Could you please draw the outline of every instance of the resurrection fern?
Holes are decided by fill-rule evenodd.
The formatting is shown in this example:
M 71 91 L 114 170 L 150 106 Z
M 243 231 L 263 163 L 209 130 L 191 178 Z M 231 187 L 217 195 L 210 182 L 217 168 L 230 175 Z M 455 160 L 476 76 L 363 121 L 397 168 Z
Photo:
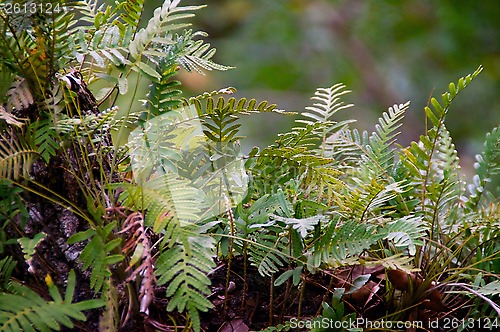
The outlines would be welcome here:
M 120 15 L 121 20 L 127 25 L 132 26 L 136 29 L 140 22 L 141 18 L 144 8 L 144 0 L 127 0 L 122 2 L 121 2 L 118 8 L 124 11 Z
M 395 143 L 398 132 L 394 132 L 402 125 L 402 121 L 405 111 L 409 108 L 409 103 L 404 103 L 406 104 L 395 105 L 389 108 L 387 112 L 384 112 L 381 118 L 379 118 L 379 124 L 376 125 L 376 132 L 373 132 L 369 139 L 369 143 L 365 148 L 366 154 L 361 157 L 360 164 L 361 168 L 365 165 L 368 169 L 359 173 L 371 173 L 371 178 L 380 178 L 390 182 L 390 175 L 394 166 L 395 154 L 391 144 Z
M 319 267 L 322 263 L 326 263 L 332 266 L 340 266 L 356 262 L 356 256 L 361 254 L 379 241 L 383 239 L 384 235 L 375 233 L 376 226 L 366 223 L 359 223 L 355 221 L 348 221 L 343 223 L 337 216 L 327 227 L 324 233 L 314 244 L 314 249 L 309 257 L 308 264 L 310 270 Z
M 39 152 L 47 163 L 51 156 L 55 156 L 59 147 L 58 141 L 59 137 L 58 133 L 57 133 L 53 123 L 50 119 L 47 119 L 36 122 L 33 126 L 34 136 L 35 143 Z
M 128 0 L 106 3 L 96 0 L 23 0 L 18 3 L 52 4 L 65 10 L 49 13 L 8 15 L 0 5 L 0 255 L 0 287 L 0 331 L 82 329 L 73 322 L 85 320 L 84 310 L 105 307 L 86 316 L 99 318 L 99 330 L 170 328 L 155 310 L 164 304 L 171 320 L 195 331 L 214 328 L 201 322 L 202 313 L 219 307 L 209 286 L 216 270 L 225 268 L 228 285 L 236 264 L 243 263 L 242 308 L 245 308 L 251 271 L 272 279 L 270 285 L 285 289 L 279 307 L 272 295 L 268 305 L 270 320 L 279 317 L 274 310 L 296 310 L 299 317 L 308 283 L 327 276 L 333 279 L 325 288 L 324 304 L 335 289 L 332 306 L 323 304 L 323 316 L 345 319 L 343 301 L 362 315 L 381 303 L 387 318 L 419 319 L 429 296 L 455 290 L 448 287 L 475 280 L 468 292 L 486 300 L 498 295 L 499 253 L 498 188 L 491 188 L 500 172 L 500 131 L 497 127 L 486 136 L 484 152 L 476 157 L 476 172 L 466 196 L 461 179 L 458 155 L 444 122 L 453 99 L 482 71 L 482 67 L 449 87 L 449 91 L 425 108 L 427 131 L 407 148 L 397 146 L 396 138 L 409 103 L 394 105 L 382 114 L 372 133 L 349 128 L 351 120 L 335 120 L 339 112 L 353 106 L 342 101 L 348 92 L 343 84 L 317 89 L 309 106 L 289 132 L 281 133 L 269 147 L 254 148 L 245 156 L 240 130 L 243 116 L 264 112 L 285 113 L 269 102 L 231 96 L 237 90 L 227 87 L 190 98 L 181 97 L 180 82 L 173 77 L 182 69 L 198 72 L 230 69 L 213 61 L 216 50 L 204 40 L 206 33 L 189 30 L 194 13 L 205 6 L 181 6 L 181 0 L 163 0 L 151 18 L 144 17 L 146 0 Z M 64 245 L 57 236 L 64 234 L 71 249 L 61 248 L 69 257 L 82 247 L 77 261 L 67 259 L 68 266 L 81 266 L 79 298 L 92 295 L 95 299 L 72 303 L 77 287 L 73 269 L 67 276 L 64 298 L 48 274 L 43 288 L 38 277 L 53 269 L 54 257 L 46 247 L 50 244 Z M 428 311 L 433 316 L 465 313 L 470 306 L 452 307 L 463 299 L 446 303 L 450 310 L 439 312 Z M 388 276 L 395 271 L 416 282 L 409 287 L 401 288 Z M 334 282 L 349 270 L 352 286 L 348 292 Z M 354 304 L 357 290 L 369 292 L 369 300 Z M 226 289 L 223 313 L 233 301 Z M 15 281 L 27 276 L 36 283 Z M 27 264 L 16 265 L 15 258 L 24 259 Z M 150 88 L 139 88 L 144 81 Z M 129 134 L 127 143 L 119 141 Z
M 308 269 L 313 270 L 324 264 L 335 267 L 362 263 L 379 264 L 393 268 L 397 266 L 398 269 L 411 270 L 412 268 L 408 263 L 411 258 L 397 253 L 393 256 L 380 258 L 375 256 L 370 258 L 361 255 L 368 251 L 380 241 L 385 240 L 390 242 L 397 248 L 401 250 L 408 250 L 409 255 L 414 255 L 416 251 L 416 246 L 422 244 L 421 239 L 425 233 L 426 227 L 422 225 L 418 217 L 406 217 L 385 223 L 379 226 L 372 222 L 365 223 L 361 223 L 354 221 L 349 221 L 343 222 L 339 217 L 335 217 L 327 226 L 323 234 L 314 242 L 314 246 L 310 248 L 310 253 L 308 261 Z
M 306 118 L 306 120 L 300 119 L 296 121 L 310 125 L 314 123 L 329 123 L 329 126 L 325 127 L 320 131 L 323 150 L 326 143 L 327 135 L 331 135 L 333 131 L 337 131 L 354 121 L 352 120 L 348 120 L 337 122 L 333 119 L 334 115 L 341 110 L 349 108 L 353 106 L 353 104 L 345 104 L 340 98 L 351 91 L 345 89 L 345 85 L 340 83 L 328 88 L 318 88 L 315 93 L 312 99 L 318 102 L 313 104 L 313 106 L 306 107 L 307 112 L 302 112 L 301 115 Z
M 27 177 L 30 170 L 31 164 L 36 157 L 39 156 L 39 152 L 35 149 L 31 148 L 26 144 L 22 144 L 14 134 L 10 134 L 5 130 L 0 137 L 0 179 L 18 179 L 20 176 Z
M 62 326 L 69 328 L 74 328 L 73 320 L 85 321 L 86 318 L 82 311 L 101 307 L 103 304 L 101 300 L 87 300 L 75 303 L 72 302 L 75 289 L 76 279 L 75 273 L 72 269 L 68 276 L 66 290 L 64 300 L 61 296 L 57 288 L 52 281 L 50 275 L 46 276 L 45 280 L 48 287 L 48 291 L 52 299 L 51 301 L 46 301 L 35 292 L 29 288 L 16 282 L 10 283 L 4 291 L 0 292 L 0 329 L 3 331 L 32 331 L 37 330 L 41 331 L 56 330 L 60 330 Z
M 68 63 L 72 61 L 71 52 L 71 36 L 76 30 L 75 8 L 79 5 L 78 1 L 72 0 L 49 0 L 42 3 L 51 3 L 54 8 L 58 8 L 61 10 L 54 10 L 53 13 L 47 13 L 47 17 L 41 17 L 38 22 L 36 19 L 34 23 L 38 23 L 47 41 L 46 51 L 48 60 L 48 66 L 47 79 L 49 82 L 56 72 L 64 68 Z M 49 89 L 48 85 L 46 88 Z
M 145 225 L 152 228 L 157 233 L 167 228 L 167 235 L 176 237 L 170 233 L 175 231 L 175 229 L 169 229 L 180 223 L 191 223 L 198 220 L 203 204 L 201 193 L 197 189 L 192 187 L 186 180 L 179 179 L 174 175 L 166 175 L 152 179 L 139 186 L 135 186 L 124 184 L 120 184 L 126 190 L 120 195 L 126 205 L 138 210 L 147 211 L 145 219 Z
M 332 158 L 322 157 L 314 152 L 320 138 L 318 136 L 318 129 L 324 129 L 327 123 L 319 123 L 308 124 L 303 127 L 294 128 L 291 132 L 284 134 L 280 134 L 277 143 L 266 148 L 259 154 L 254 167 L 258 169 L 254 174 L 264 174 L 258 170 L 268 166 L 275 167 L 274 171 L 272 168 L 268 172 L 271 176 L 270 182 L 274 181 L 271 174 L 274 174 L 285 177 L 279 183 L 289 180 L 295 176 L 302 180 L 301 184 L 306 196 L 311 196 L 319 202 L 324 199 L 331 201 L 333 197 L 333 192 L 338 191 L 342 184 L 338 179 L 340 172 L 330 167 L 334 161 Z M 290 169 L 288 176 L 282 170 Z M 254 177 L 258 181 L 259 177 Z
M 496 127 L 491 132 L 486 135 L 486 139 L 484 143 L 484 150 L 482 154 L 476 155 L 476 162 L 474 166 L 476 173 L 473 178 L 473 182 L 468 187 L 470 195 L 467 205 L 468 209 L 475 210 L 478 206 L 482 197 L 487 191 L 485 188 L 488 182 L 492 182 L 493 177 L 500 173 L 500 128 Z M 496 192 L 491 192 L 492 196 L 494 196 Z
M 249 247 L 249 261 L 256 266 L 260 274 L 264 276 L 270 276 L 274 273 L 278 272 L 279 268 L 280 267 L 284 266 L 288 259 L 286 254 L 290 251 L 288 238 L 279 234 L 281 227 L 266 226 L 262 228 L 261 232 L 252 233 L 249 237 L 254 244 Z
M 212 238 L 201 234 L 199 228 L 193 225 L 184 227 L 180 226 L 178 235 L 167 243 L 167 247 L 158 258 L 156 265 L 156 273 L 159 285 L 167 284 L 166 296 L 170 298 L 167 308 L 168 311 L 178 310 L 180 312 L 187 311 L 194 328 L 196 331 L 200 331 L 200 322 L 199 311 L 206 311 L 213 307 L 212 303 L 205 297 L 211 293 L 208 287 L 211 283 L 207 275 L 212 270 L 215 265 L 212 258 L 214 243 Z
M 86 231 L 80 232 L 70 237 L 67 242 L 72 244 L 84 241 L 90 239 L 81 253 L 79 259 L 83 264 L 83 270 L 91 269 L 90 287 L 97 292 L 101 290 L 112 274 L 109 267 L 123 260 L 124 256 L 117 253 L 115 249 L 121 245 L 121 238 L 113 238 L 111 234 L 113 230 L 116 226 L 116 222 L 111 222 L 103 227 L 96 227 L 96 229 L 89 229 Z
M 104 308 L 100 317 L 99 322 L 99 331 L 114 331 L 118 328 L 119 320 L 119 313 L 118 296 L 117 291 L 115 286 L 110 278 L 106 279 L 106 283 L 103 287 L 104 290 L 102 298 L 104 303 Z
M 194 40 L 193 38 L 197 36 L 205 37 L 208 35 L 202 32 L 192 33 L 192 30 L 186 30 L 183 35 L 176 38 L 181 45 L 184 43 L 183 51 L 181 55 L 178 59 L 180 65 L 190 72 L 194 70 L 202 75 L 204 69 L 209 71 L 214 69 L 223 71 L 233 68 L 231 67 L 218 64 L 211 60 L 211 59 L 215 53 L 215 49 L 210 49 L 210 44 L 202 42 L 204 40 Z
M 381 234 L 385 234 L 385 239 L 391 242 L 396 248 L 403 249 L 407 249 L 409 255 L 414 256 L 416 253 L 417 246 L 421 246 L 423 243 L 422 238 L 424 237 L 427 227 L 421 223 L 421 219 L 419 217 L 411 216 L 406 216 L 397 220 L 387 222 L 384 227 L 378 230 Z
M 452 187 L 458 181 L 456 175 L 458 166 L 458 162 L 454 148 L 444 125 L 444 121 L 451 103 L 460 91 L 461 91 L 483 70 L 480 66 L 474 73 L 459 80 L 456 87 L 452 82 L 449 87 L 449 92 L 443 94 L 442 97 L 444 105 L 442 105 L 434 98 L 431 99 L 432 108 L 426 106 L 425 110 L 429 123 L 432 127 L 428 129 L 426 135 L 421 136 L 419 143 L 414 143 L 408 148 L 403 151 L 405 157 L 403 161 L 411 171 L 413 176 L 422 184 L 420 189 L 421 199 L 421 210 L 430 218 L 429 222 L 434 222 L 437 215 L 440 197 L 448 197 L 448 188 Z M 427 205 L 427 198 L 434 197 L 434 202 L 429 211 Z M 455 196 L 459 196 L 460 192 L 455 192 Z
M 179 90 L 180 82 L 175 80 L 169 80 L 177 71 L 177 66 L 170 61 L 162 60 L 158 66 L 161 70 L 160 74 L 161 76 L 159 80 L 152 83 L 150 87 L 146 102 L 146 107 L 148 112 L 148 116 L 158 116 L 181 105 L 181 101 L 177 98 L 182 92 Z
M 180 312 L 187 311 L 195 329 L 200 330 L 199 311 L 206 311 L 212 307 L 211 303 L 204 297 L 210 293 L 208 286 L 211 282 L 206 275 L 213 267 L 214 263 L 212 259 L 213 239 L 202 235 L 195 223 L 200 219 L 202 203 L 200 191 L 190 186 L 188 181 L 178 179 L 176 175 L 169 174 L 150 179 L 150 180 L 138 186 L 127 184 L 120 184 L 125 190 L 120 197 L 126 205 L 131 207 L 141 202 L 141 206 L 134 206 L 138 210 L 146 211 L 145 225 L 151 227 L 155 233 L 163 235 L 161 252 L 155 264 L 155 275 L 159 285 L 168 284 L 166 295 L 170 300 L 167 310 L 171 311 L 176 310 Z M 154 278 L 151 274 L 150 278 Z

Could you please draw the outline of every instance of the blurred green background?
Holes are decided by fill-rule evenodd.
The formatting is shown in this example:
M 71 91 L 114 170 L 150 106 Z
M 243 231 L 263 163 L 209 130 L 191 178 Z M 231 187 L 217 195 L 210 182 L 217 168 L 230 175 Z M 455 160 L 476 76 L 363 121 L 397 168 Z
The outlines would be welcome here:
M 481 150 L 485 133 L 500 123 L 500 1 L 496 0 L 404 0 L 209 0 L 182 0 L 181 5 L 209 5 L 197 13 L 193 29 L 209 32 L 208 41 L 219 50 L 214 59 L 219 63 L 237 67 L 227 72 L 211 72 L 204 76 L 197 74 L 180 74 L 188 96 L 229 86 L 237 87 L 239 96 L 270 100 L 283 110 L 300 112 L 313 101 L 309 100 L 317 87 L 328 87 L 339 82 L 345 83 L 352 92 L 345 97 L 346 102 L 354 103 L 356 107 L 343 112 L 341 118 L 358 118 L 357 128 L 371 130 L 381 113 L 393 104 L 411 101 L 411 108 L 406 117 L 399 143 L 406 145 L 424 132 L 424 108 L 431 95 L 437 96 L 446 91 L 449 83 L 472 72 L 481 64 L 485 71 L 456 100 L 447 119 L 447 124 L 464 164 L 471 163 L 471 156 Z M 243 127 L 245 134 L 251 138 L 247 144 L 260 146 L 272 142 L 276 134 L 293 126 L 294 117 L 251 116 Z M 151 7 L 151 11 L 163 1 L 146 1 L 146 5 Z

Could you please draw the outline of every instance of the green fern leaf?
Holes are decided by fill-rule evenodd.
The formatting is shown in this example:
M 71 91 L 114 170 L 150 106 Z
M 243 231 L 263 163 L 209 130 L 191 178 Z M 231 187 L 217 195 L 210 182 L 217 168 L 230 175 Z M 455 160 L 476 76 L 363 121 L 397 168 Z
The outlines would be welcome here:
M 56 155 L 57 151 L 59 148 L 59 136 L 55 129 L 53 122 L 49 119 L 46 119 L 34 124 L 34 133 L 35 143 L 37 146 L 39 152 L 47 163 L 51 157 Z
M 24 145 L 18 141 L 16 137 L 4 131 L 0 137 L 0 179 L 18 179 L 20 176 L 27 177 L 31 169 L 31 165 L 35 157 L 40 155 L 39 152 Z
M 414 256 L 416 253 L 416 246 L 423 245 L 422 238 L 426 235 L 427 227 L 421 222 L 421 218 L 412 216 L 406 216 L 395 221 L 388 222 L 383 228 L 379 230 L 379 233 L 387 232 L 385 238 L 393 243 L 397 248 L 404 249 L 408 249 L 409 255 Z
M 124 11 L 119 17 L 124 21 L 125 24 L 130 25 L 135 27 L 139 26 L 141 15 L 144 9 L 144 0 L 127 0 L 119 4 L 122 6 L 118 7 Z
M 198 311 L 206 311 L 213 307 L 211 302 L 205 297 L 211 292 L 207 285 L 210 285 L 210 280 L 206 275 L 212 270 L 215 265 L 212 257 L 214 244 L 212 238 L 201 235 L 198 230 L 192 226 L 186 227 L 178 227 L 178 234 L 170 239 L 168 245 L 171 247 L 161 253 L 155 265 L 158 285 L 168 284 L 166 294 L 170 299 L 167 309 L 169 311 L 177 310 L 181 312 L 188 310 L 195 331 L 200 331 L 200 323 Z
M 473 182 L 468 187 L 470 195 L 467 206 L 470 210 L 474 210 L 478 205 L 482 197 L 486 191 L 485 186 L 486 188 L 487 183 L 492 181 L 493 176 L 500 173 L 500 127 L 496 127 L 491 132 L 486 135 L 486 139 L 484 143 L 484 153 L 476 155 L 476 162 L 474 166 L 476 173 L 473 178 Z
M 1 260 L 0 261 L 0 292 L 7 290 L 10 280 L 11 275 L 15 267 L 16 263 L 9 255 Z
M 249 259 L 251 263 L 257 267 L 259 273 L 263 276 L 270 276 L 279 271 L 279 267 L 284 266 L 288 260 L 286 254 L 289 250 L 288 240 L 286 237 L 278 235 L 279 227 L 273 227 L 273 222 L 265 225 L 252 225 L 251 228 L 258 229 L 262 227 L 266 230 L 265 231 L 259 232 L 253 232 L 250 237 L 250 238 L 253 243 L 249 247 Z
M 275 215 L 270 216 L 275 220 L 283 222 L 289 225 L 294 229 L 300 234 L 301 238 L 305 238 L 309 231 L 313 230 L 315 225 L 316 225 L 326 218 L 320 215 L 312 216 L 314 217 L 303 218 L 297 219 L 299 218 L 287 218 Z
M 86 318 L 82 311 L 101 307 L 104 303 L 100 300 L 88 300 L 76 303 L 71 303 L 71 299 L 75 285 L 75 279 L 74 272 L 70 271 L 66 293 L 66 299 L 63 301 L 57 289 L 48 275 L 46 280 L 49 291 L 53 298 L 53 301 L 46 301 L 33 291 L 27 287 L 16 283 L 11 283 L 7 292 L 0 292 L 0 331 L 31 331 L 38 330 L 42 331 L 55 330 L 60 330 L 62 325 L 68 328 L 73 328 L 72 319 L 76 320 L 85 321 Z
M 83 270 L 91 269 L 90 285 L 93 290 L 97 292 L 101 290 L 105 283 L 105 282 L 112 274 L 109 266 L 117 263 L 123 260 L 124 256 L 120 254 L 111 254 L 121 243 L 121 239 L 119 238 L 109 240 L 112 231 L 116 226 L 116 222 L 112 222 L 103 227 L 100 226 L 95 229 L 90 229 L 86 231 L 77 233 L 68 239 L 68 244 L 73 244 L 91 238 L 81 253 L 79 259 L 83 264 Z
M 315 94 L 311 99 L 318 101 L 312 105 L 314 106 L 306 107 L 306 111 L 301 114 L 306 120 L 300 119 L 296 121 L 307 125 L 311 125 L 315 123 L 323 123 L 328 125 L 318 130 L 324 151 L 324 149 L 328 135 L 343 128 L 346 128 L 349 123 L 354 122 L 354 120 L 348 120 L 337 122 L 333 118 L 336 113 L 342 110 L 352 107 L 352 104 L 345 104 L 341 99 L 342 96 L 350 92 L 351 91 L 345 90 L 345 85 L 338 83 L 329 88 L 318 88 L 315 93 Z

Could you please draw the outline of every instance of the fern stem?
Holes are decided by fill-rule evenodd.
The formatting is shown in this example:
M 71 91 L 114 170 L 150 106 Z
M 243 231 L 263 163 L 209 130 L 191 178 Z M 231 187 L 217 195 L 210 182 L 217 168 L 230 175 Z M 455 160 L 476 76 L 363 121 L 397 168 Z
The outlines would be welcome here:
M 319 316 L 321 312 L 323 305 L 326 301 L 329 294 L 330 294 L 334 279 L 334 275 L 333 274 L 330 276 L 330 280 L 326 291 L 324 295 L 321 303 L 316 314 L 316 316 Z
M 231 208 L 231 204 L 230 199 L 226 196 L 224 196 L 225 201 L 226 205 L 226 211 L 228 215 L 231 236 L 229 240 L 228 259 L 226 275 L 225 286 L 225 295 L 224 299 L 223 316 L 224 321 L 226 319 L 227 311 L 227 307 L 229 291 L 229 283 L 230 279 L 231 267 L 233 255 L 233 249 L 235 229 L 234 222 L 234 217 Z
M 275 282 L 274 274 L 271 275 L 270 286 L 270 291 L 269 310 L 269 326 L 272 326 L 273 324 L 273 319 L 274 311 L 273 313 L 274 294 L 274 280 Z
M 301 318 L 302 304 L 305 292 L 306 281 L 304 280 L 301 285 L 300 290 L 299 300 L 298 305 L 297 315 L 297 319 L 300 321 Z
M 248 290 L 247 279 L 248 275 L 247 274 L 247 260 L 248 256 L 247 249 L 247 243 L 245 242 L 244 241 L 242 249 L 243 263 L 243 291 L 241 303 L 241 309 L 247 308 L 246 307 L 246 295 Z

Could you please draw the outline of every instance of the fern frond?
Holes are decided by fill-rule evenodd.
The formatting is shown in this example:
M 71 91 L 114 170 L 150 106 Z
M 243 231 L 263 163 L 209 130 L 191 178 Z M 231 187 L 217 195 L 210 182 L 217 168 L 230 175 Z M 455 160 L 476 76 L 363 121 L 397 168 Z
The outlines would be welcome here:
M 128 234 L 127 241 L 121 252 L 132 256 L 127 271 L 131 270 L 137 263 L 141 264 L 131 272 L 127 280 L 133 280 L 139 275 L 141 278 L 141 284 L 138 298 L 140 302 L 140 311 L 148 315 L 149 313 L 149 306 L 153 300 L 154 296 L 154 285 L 156 281 L 153 268 L 153 261 L 151 249 L 151 242 L 144 226 L 144 218 L 141 212 L 136 212 L 129 215 L 123 224 L 122 229 L 119 233 L 124 233 Z
M 84 241 L 91 238 L 81 253 L 79 259 L 83 264 L 83 271 L 91 268 L 90 287 L 97 292 L 101 290 L 105 283 L 106 279 L 111 278 L 111 273 L 110 266 L 119 262 L 124 259 L 124 256 L 120 254 L 113 254 L 114 250 L 121 244 L 121 238 L 113 238 L 110 236 L 113 230 L 116 226 L 116 222 L 112 222 L 103 227 L 99 226 L 95 229 L 89 229 L 86 231 L 80 232 L 70 237 L 67 242 L 71 244 Z
M 47 36 L 47 54 L 49 58 L 49 64 L 48 79 L 52 78 L 56 72 L 65 67 L 74 59 L 70 56 L 71 52 L 71 42 L 77 21 L 75 18 L 75 12 L 80 4 L 76 1 L 54 1 L 51 3 L 55 6 L 60 5 L 60 11 L 55 10 L 52 14 L 47 14 L 47 18 L 43 19 L 44 23 L 40 25 L 42 29 L 46 29 L 45 33 Z
M 129 46 L 130 55 L 135 59 L 134 67 L 146 76 L 155 80 L 159 78 L 159 74 L 140 58 L 144 57 L 153 63 L 157 63 L 161 54 L 162 58 L 165 54 L 154 50 L 160 49 L 165 45 L 175 44 L 179 40 L 173 40 L 172 32 L 186 27 L 190 25 L 186 23 L 176 23 L 175 21 L 187 19 L 194 16 L 193 11 L 203 8 L 205 6 L 194 6 L 178 7 L 179 1 L 173 1 L 166 0 L 161 7 L 157 8 L 154 12 L 146 27 L 138 31 Z
M 329 88 L 318 88 L 315 93 L 315 94 L 311 99 L 318 101 L 319 102 L 305 109 L 311 112 L 302 112 L 301 115 L 312 120 L 300 120 L 297 122 L 302 122 L 307 124 L 311 124 L 315 122 L 325 122 L 332 121 L 332 117 L 338 112 L 344 109 L 350 108 L 354 104 L 349 104 L 345 105 L 343 101 L 340 100 L 340 97 L 351 92 L 349 90 L 345 90 L 346 86 L 342 83 L 338 83 Z
M 292 228 L 296 230 L 300 234 L 301 238 L 305 238 L 309 231 L 313 230 L 315 225 L 316 225 L 322 221 L 325 220 L 325 216 L 319 215 L 314 216 L 306 218 L 287 218 L 272 214 L 271 217 L 272 219 L 283 222 L 288 225 L 292 226 Z
M 324 263 L 334 267 L 348 264 L 352 259 L 357 260 L 356 256 L 361 254 L 379 241 L 384 238 L 384 234 L 378 234 L 376 231 L 376 226 L 366 223 L 360 223 L 356 221 L 348 221 L 341 223 L 338 217 L 328 225 L 326 230 L 314 245 L 314 250 L 311 251 L 308 260 L 308 269 L 313 270 Z
M 374 216 L 379 215 L 387 206 L 388 202 L 395 198 L 404 191 L 397 183 L 386 185 L 375 179 L 371 179 L 369 183 L 356 182 L 358 183 L 354 186 L 346 186 L 342 192 L 343 200 L 342 206 L 344 206 L 349 217 L 359 221 L 370 219 Z
M 119 8 L 123 11 L 120 15 L 120 17 L 126 25 L 134 26 L 134 31 L 138 27 L 144 8 L 144 0 L 127 0 L 120 3 Z
M 500 281 L 496 280 L 496 281 L 491 282 L 477 289 L 477 292 L 483 295 L 491 296 L 500 295 Z
M 42 331 L 55 330 L 60 330 L 62 326 L 69 328 L 74 328 L 73 320 L 85 321 L 86 318 L 82 311 L 101 307 L 103 304 L 101 300 L 87 300 L 76 303 L 72 303 L 75 285 L 75 275 L 73 270 L 69 273 L 65 299 L 63 300 L 59 292 L 51 280 L 50 276 L 47 276 L 46 281 L 49 291 L 53 299 L 52 301 L 47 301 L 43 299 L 36 293 L 27 287 L 14 282 L 10 284 L 8 292 L 0 292 L 0 329 L 3 331 L 31 331 L 38 330 Z
M 420 185 L 414 186 L 420 199 L 420 210 L 426 217 L 426 221 L 437 227 L 440 215 L 450 204 L 456 202 L 463 195 L 460 185 L 458 157 L 448 131 L 444 125 L 444 121 L 450 105 L 459 92 L 463 90 L 482 70 L 480 66 L 474 73 L 459 80 L 456 87 L 452 82 L 449 86 L 449 92 L 442 94 L 443 106 L 434 98 L 430 99 L 433 109 L 425 107 L 427 118 L 432 127 L 426 131 L 426 135 L 422 135 L 418 143 L 413 142 L 410 147 L 403 150 L 404 157 L 402 161 L 415 179 Z
M 369 144 L 369 136 L 367 131 L 360 132 L 356 129 L 345 128 L 327 137 L 324 147 L 324 155 L 335 160 L 335 166 L 340 170 L 347 172 L 352 171 L 353 168 L 357 168 L 360 160 L 365 153 L 364 148 L 362 148 Z
M 202 69 L 210 71 L 214 69 L 221 71 L 232 69 L 233 67 L 218 64 L 211 60 L 216 51 L 214 48 L 210 49 L 210 43 L 204 43 L 203 40 L 194 40 L 193 38 L 197 36 L 207 37 L 207 33 L 200 32 L 192 34 L 191 30 L 187 30 L 182 37 L 178 37 L 177 39 L 181 44 L 185 39 L 187 41 L 183 51 L 177 62 L 189 72 L 193 70 L 201 74 L 204 74 Z
M 11 275 L 15 267 L 16 263 L 9 255 L 1 260 L 0 261 L 0 292 L 3 292 L 7 290 L 10 280 Z
M 470 195 L 467 206 L 470 210 L 474 210 L 479 205 L 480 201 L 486 190 L 487 183 L 492 181 L 493 176 L 500 173 L 500 127 L 496 127 L 491 132 L 487 134 L 484 144 L 484 150 L 482 154 L 476 155 L 476 162 L 474 166 L 476 173 L 473 178 L 473 183 L 469 184 L 468 188 Z
M 103 3 L 99 4 L 99 0 L 80 0 L 79 2 L 78 11 L 81 21 L 87 22 L 93 24 L 98 22 L 98 20 L 102 19 L 102 14 L 108 10 L 104 9 L 105 4 Z M 98 15 L 98 13 L 102 13 L 101 14 Z M 100 24 L 95 24 L 98 26 Z
M 34 134 L 35 143 L 41 156 L 43 157 L 47 163 L 51 157 L 56 155 L 57 151 L 59 148 L 59 136 L 51 119 L 44 119 L 36 122 L 32 125 Z
M 446 128 L 443 125 L 439 134 L 432 140 L 427 136 L 422 136 L 418 144 L 413 142 L 411 147 L 405 149 L 403 162 L 418 181 L 422 183 L 422 187 L 416 187 L 417 192 L 420 196 L 420 211 L 425 214 L 428 222 L 436 222 L 440 215 L 440 211 L 445 211 L 447 206 L 451 203 L 455 203 L 462 195 L 462 189 L 460 183 L 459 170 L 460 168 L 457 153 Z
M 286 255 L 289 251 L 289 246 L 288 237 L 278 234 L 281 228 L 273 226 L 273 222 L 261 226 L 256 225 L 252 225 L 251 228 L 257 229 L 264 227 L 265 231 L 257 232 L 253 232 L 250 237 L 250 240 L 255 243 L 249 246 L 248 253 L 250 262 L 257 267 L 259 273 L 263 276 L 270 276 L 279 271 L 279 267 L 283 266 L 289 261 Z
M 104 289 L 102 298 L 104 302 L 104 309 L 100 317 L 99 322 L 99 332 L 113 332 L 117 330 L 118 326 L 119 317 L 118 308 L 118 297 L 117 293 L 116 288 L 112 282 L 111 278 L 108 278 L 103 288 Z
M 109 27 L 104 27 L 95 33 L 92 33 L 90 41 L 87 41 L 89 33 L 86 34 L 84 28 L 80 28 L 79 31 L 74 38 L 74 55 L 78 61 L 83 62 L 88 55 L 93 63 L 88 63 L 91 64 L 104 69 L 109 63 L 120 69 L 124 66 L 131 64 L 127 58 L 130 39 L 125 39 L 121 33 L 120 29 L 116 26 L 111 26 Z M 110 75 L 102 74 L 101 78 L 107 80 L 111 79 Z M 130 34 L 129 27 L 125 32 Z
M 170 299 L 167 309 L 169 311 L 177 310 L 180 312 L 187 310 L 195 331 L 200 331 L 200 324 L 199 311 L 207 311 L 214 306 L 206 297 L 211 292 L 207 285 L 210 285 L 210 279 L 206 276 L 213 268 L 215 264 L 212 258 L 213 254 L 212 250 L 214 246 L 213 239 L 209 237 L 201 235 L 198 229 L 192 226 L 181 228 L 177 238 L 172 238 L 169 242 L 169 248 L 160 255 L 155 265 L 159 285 L 168 284 L 166 294 Z
M 315 93 L 315 94 L 311 99 L 318 101 L 311 106 L 306 107 L 306 112 L 302 112 L 301 115 L 307 119 L 300 119 L 296 121 L 307 125 L 311 125 L 315 123 L 329 123 L 329 125 L 318 131 L 320 135 L 322 144 L 322 149 L 324 152 L 324 147 L 326 142 L 327 136 L 333 132 L 347 127 L 348 124 L 354 122 L 354 120 L 348 120 L 337 122 L 333 118 L 336 113 L 342 110 L 352 107 L 354 104 L 345 104 L 340 98 L 351 91 L 345 90 L 346 86 L 344 84 L 338 83 L 329 88 L 318 88 Z
M 180 86 L 180 82 L 175 80 L 170 80 L 171 77 L 177 73 L 177 69 L 175 64 L 170 64 L 166 61 L 161 61 L 159 65 L 160 73 L 161 78 L 157 81 L 154 81 L 150 86 L 148 96 L 147 94 L 146 106 L 148 113 L 148 117 L 153 116 L 157 116 L 180 106 L 181 102 L 178 97 L 182 92 L 177 88 Z
M 367 266 L 381 265 L 387 269 L 392 270 L 400 270 L 405 272 L 409 274 L 419 271 L 419 269 L 414 267 L 412 264 L 413 257 L 404 255 L 400 253 L 394 255 L 380 259 L 367 259 L 361 258 L 359 261 L 360 264 Z
M 35 157 L 40 156 L 39 152 L 21 143 L 16 136 L 5 131 L 4 131 L 0 137 L 0 179 L 18 179 L 20 176 L 27 177 L 31 169 L 31 165 Z
M 145 225 L 152 228 L 156 232 L 161 232 L 166 226 L 168 230 L 172 225 L 179 224 L 184 226 L 199 220 L 203 207 L 202 193 L 197 189 L 190 185 L 189 181 L 180 178 L 174 174 L 166 174 L 149 180 L 138 186 L 130 184 L 124 183 L 113 185 L 118 187 L 122 186 L 125 190 L 120 196 L 126 206 L 133 207 L 137 210 L 147 211 L 145 219 Z
M 384 112 L 381 118 L 379 118 L 379 124 L 376 125 L 376 132 L 372 133 L 369 139 L 369 144 L 367 147 L 367 158 L 362 158 L 361 165 L 373 165 L 378 169 L 372 170 L 373 176 L 377 177 L 379 173 L 384 173 L 386 178 L 393 166 L 395 157 L 393 148 L 391 146 L 396 140 L 396 136 L 400 133 L 395 131 L 403 124 L 401 123 L 405 112 L 409 106 L 409 101 L 408 103 L 393 106 L 389 108 L 387 112 Z
M 460 78 L 457 84 L 451 83 L 449 85 L 449 91 L 443 94 L 442 93 L 442 97 L 443 105 L 441 105 L 437 99 L 431 97 L 431 102 L 433 109 L 429 107 L 425 107 L 425 112 L 428 120 L 435 130 L 436 134 L 438 132 L 443 124 L 451 103 L 459 93 L 469 85 L 473 79 L 479 75 L 483 69 L 483 67 L 479 66 L 474 73 L 470 74 L 465 77 Z
M 381 233 L 386 233 L 385 239 L 392 242 L 396 248 L 403 249 L 408 249 L 409 256 L 414 256 L 416 253 L 416 247 L 424 244 L 423 243 L 422 238 L 426 235 L 427 227 L 424 223 L 422 223 L 420 217 L 410 216 L 406 216 L 397 220 L 388 222 L 378 231 Z
M 21 118 L 17 117 L 9 112 L 1 105 L 0 106 L 0 120 L 2 120 L 8 125 L 15 126 L 19 128 L 22 128 L 25 123 L 26 118 Z M 0 128 L 2 127 L 4 126 L 0 126 Z

